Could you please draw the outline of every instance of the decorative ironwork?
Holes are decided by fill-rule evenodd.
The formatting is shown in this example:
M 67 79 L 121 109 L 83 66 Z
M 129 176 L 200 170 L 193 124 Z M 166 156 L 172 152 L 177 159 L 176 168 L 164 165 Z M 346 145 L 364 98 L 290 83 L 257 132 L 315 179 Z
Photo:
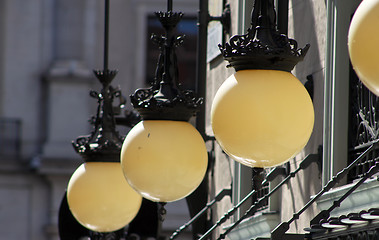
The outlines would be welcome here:
M 310 154 L 312 155 L 308 155 L 300 164 L 299 167 L 292 172 L 287 175 L 285 179 L 284 179 L 268 193 L 263 197 L 258 199 L 245 213 L 242 217 L 241 217 L 228 228 L 224 233 L 220 234 L 218 240 L 225 239 L 226 235 L 228 234 L 244 220 L 248 217 L 252 216 L 269 198 L 272 195 L 292 178 L 296 176 L 297 173 L 301 170 L 308 168 L 310 164 L 315 162 L 319 164 L 320 164 L 320 158 L 318 154 Z M 280 236 L 273 237 L 271 238 L 276 240 L 283 239 L 282 235 L 278 235 Z M 266 180 L 262 182 L 262 185 L 266 184 L 267 178 L 266 179 Z M 271 177 L 268 179 L 272 180 Z
M 249 193 L 237 204 L 222 216 L 206 233 L 199 238 L 199 240 L 205 239 L 218 227 L 222 224 L 234 214 L 246 201 L 252 197 L 258 192 L 254 189 Z M 308 166 L 306 163 L 311 161 L 312 157 L 309 157 L 304 160 L 300 166 L 296 171 L 291 173 L 273 190 L 267 196 L 266 194 L 267 198 L 291 178 L 295 176 L 297 172 L 301 170 L 304 167 Z M 265 179 L 260 184 L 265 185 L 266 183 L 271 181 L 280 175 L 283 175 L 284 172 L 282 167 L 276 167 L 267 174 Z M 220 238 L 225 237 L 227 233 L 233 229 L 244 219 L 252 212 L 248 212 L 250 213 L 246 214 L 236 222 L 233 226 L 228 229 L 228 232 L 223 234 Z M 259 199 L 259 201 L 254 204 L 255 208 L 252 210 L 256 211 L 256 207 L 260 207 L 263 200 Z
M 145 120 L 173 120 L 188 121 L 198 110 L 204 99 L 196 97 L 193 91 L 180 89 L 178 82 L 178 74 L 177 57 L 175 51 L 183 42 L 184 36 L 174 36 L 174 29 L 181 19 L 183 15 L 180 11 L 179 13 L 172 12 L 172 4 L 168 4 L 168 12 L 157 12 L 156 15 L 161 23 L 165 30 L 165 36 L 152 35 L 152 41 L 157 44 L 161 52 L 158 61 L 154 80 L 151 84 L 150 88 L 144 89 L 137 89 L 135 93 L 130 96 L 133 107 L 141 116 Z
M 344 216 L 340 216 L 342 217 L 333 220 L 333 219 L 326 221 L 324 225 L 329 227 L 326 229 L 314 230 L 313 234 L 308 238 L 310 239 L 317 240 L 321 240 L 325 239 L 330 240 L 362 240 L 360 239 L 367 240 L 379 240 L 379 223 L 375 221 L 366 221 L 363 223 L 358 224 L 341 225 L 341 220 L 342 222 Z
M 337 200 L 333 202 L 332 206 L 331 206 L 326 210 L 321 211 L 317 216 L 313 218 L 311 222 L 311 226 L 316 225 L 322 223 L 322 221 L 327 219 L 330 215 L 331 211 L 332 211 L 336 208 L 339 207 L 342 202 L 371 176 L 378 172 L 379 168 L 379 161 L 377 161 L 375 165 L 371 167 L 369 171 L 365 173 L 363 177 L 357 182 L 343 195 Z M 354 220 L 358 220 L 357 218 Z
M 264 183 L 266 184 L 260 184 L 262 185 L 258 188 L 253 187 L 257 192 L 258 193 L 254 196 L 253 203 L 257 202 L 258 200 L 259 199 L 263 197 L 269 193 L 269 182 Z M 261 205 L 257 211 L 262 211 L 268 208 L 269 207 L 269 203 L 268 198 L 264 200 L 264 201 Z M 256 170 L 255 172 L 253 168 L 253 184 L 254 186 L 254 181 L 256 174 Z M 262 173 L 261 175 L 263 175 Z
M 349 140 L 349 159 L 348 164 L 352 161 L 366 149 L 371 143 L 379 138 L 379 116 L 377 113 L 377 109 L 379 109 L 379 98 L 368 90 L 359 79 L 350 65 L 350 105 Z M 355 167 L 348 173 L 348 182 L 352 182 L 357 179 L 361 178 L 375 163 L 376 160 L 379 156 L 379 149 L 375 149 Z
M 213 200 L 206 204 L 206 206 L 200 211 L 191 219 L 185 224 L 183 225 L 179 228 L 171 235 L 169 239 L 172 240 L 177 238 L 181 232 L 187 228 L 197 220 L 205 213 L 206 213 L 208 209 L 209 209 L 216 203 L 220 201 L 226 196 L 231 196 L 232 190 L 230 189 L 223 189 L 223 190 L 219 192 Z
M 310 46 L 308 43 L 303 49 L 297 47 L 297 43 L 294 39 L 289 39 L 286 35 L 282 34 L 277 30 L 276 21 L 276 16 L 274 6 L 274 0 L 256 0 L 253 8 L 251 20 L 251 26 L 245 35 L 234 35 L 225 46 L 219 45 L 220 50 L 223 56 L 231 64 L 227 67 L 234 67 L 237 71 L 247 69 L 260 69 L 281 70 L 290 72 L 299 61 L 303 60 Z
M 322 189 L 297 212 L 293 214 L 292 218 L 286 222 L 283 222 L 274 229 L 271 234 L 272 239 L 282 239 L 282 238 L 289 229 L 290 224 L 294 221 L 298 219 L 299 219 L 300 215 L 325 193 L 327 192 L 346 176 L 348 172 L 370 152 L 374 147 L 374 146 L 378 144 L 378 141 L 377 141 L 373 144 L 363 153 L 349 165 L 336 174 Z M 320 214 L 321 218 L 327 218 L 328 216 Z M 328 213 L 323 211 L 323 214 L 324 214 Z M 342 200 L 342 201 L 345 197 L 344 195 Z
M 126 101 L 121 94 L 121 90 L 113 88 L 110 84 L 117 74 L 117 70 L 109 70 L 108 67 L 109 32 L 109 0 L 105 0 L 104 27 L 104 62 L 103 70 L 94 70 L 95 75 L 102 85 L 101 93 L 91 90 L 90 92 L 90 96 L 98 100 L 98 107 L 96 116 L 89 121 L 94 125 L 94 128 L 90 135 L 78 137 L 72 144 L 74 148 L 82 157 L 85 161 L 96 162 L 119 162 L 119 157 L 123 141 L 123 137 L 116 131 L 116 124 L 113 103 L 114 98 L 118 97 L 120 101 L 118 111 L 124 107 Z M 132 116 L 129 119 L 133 120 L 136 118 Z M 134 115 L 131 111 L 129 115 Z
M 228 3 L 227 5 L 226 3 L 221 16 L 210 16 L 208 12 L 208 22 L 213 21 L 218 21 L 222 24 L 224 33 L 225 33 L 229 34 L 231 29 L 231 13 L 230 4 Z
M 103 87 L 100 93 L 93 91 L 90 92 L 90 96 L 98 100 L 98 107 L 96 117 L 92 117 L 91 122 L 94 126 L 94 129 L 90 135 L 77 138 L 73 143 L 74 149 L 82 156 L 85 161 L 98 162 L 119 162 L 119 156 L 123 141 L 123 139 L 116 130 L 113 108 L 113 98 L 122 96 L 119 89 L 115 89 L 109 85 L 118 72 L 117 71 L 103 70 L 105 71 L 94 71 L 97 78 L 102 83 Z

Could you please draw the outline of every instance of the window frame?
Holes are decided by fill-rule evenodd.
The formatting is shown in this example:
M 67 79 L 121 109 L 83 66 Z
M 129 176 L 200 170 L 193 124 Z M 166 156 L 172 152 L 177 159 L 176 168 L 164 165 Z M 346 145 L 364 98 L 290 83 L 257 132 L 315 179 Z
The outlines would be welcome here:
M 347 166 L 348 152 L 348 126 L 349 108 L 348 104 L 349 100 L 349 70 L 349 58 L 347 44 L 347 37 L 349 26 L 351 16 L 360 3 L 360 0 L 349 1 L 339 0 L 327 0 L 327 37 L 324 92 L 324 115 L 323 138 L 323 169 L 322 186 L 326 185 L 329 180 L 342 169 Z

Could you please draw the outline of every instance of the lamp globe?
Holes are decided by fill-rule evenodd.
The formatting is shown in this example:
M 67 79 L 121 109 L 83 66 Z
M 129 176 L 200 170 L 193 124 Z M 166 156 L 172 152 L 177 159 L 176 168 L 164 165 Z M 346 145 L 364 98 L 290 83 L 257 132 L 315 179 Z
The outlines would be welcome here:
M 85 227 L 96 232 L 112 232 L 121 229 L 131 222 L 138 212 L 142 202 L 142 197 L 130 187 L 128 183 L 124 179 L 120 165 L 120 162 L 88 162 L 82 164 L 73 174 L 69 182 L 67 192 L 67 199 L 69 208 L 76 220 Z
M 191 193 L 199 186 L 203 179 L 207 169 L 208 156 L 204 141 L 200 134 L 190 123 L 183 121 L 159 120 L 144 120 L 139 123 L 130 130 L 125 139 L 121 152 L 121 164 L 125 177 L 131 186 L 145 198 L 157 202 L 172 202 L 183 198 L 187 196 Z
M 298 79 L 293 76 L 290 72 L 274 70 L 240 70 L 226 80 L 221 86 L 215 96 L 211 111 L 211 123 L 216 139 L 225 152 L 235 160 L 249 167 L 265 168 L 279 165 L 287 161 L 299 152 L 307 143 L 311 135 L 314 123 L 314 111 L 311 99 L 305 88 Z
M 379 70 L 378 65 L 379 51 L 378 47 L 379 37 L 379 28 L 376 26 L 379 21 L 379 0 L 363 0 L 354 14 L 350 26 L 348 36 L 348 46 L 351 62 L 356 73 L 365 86 L 376 95 L 379 96 Z

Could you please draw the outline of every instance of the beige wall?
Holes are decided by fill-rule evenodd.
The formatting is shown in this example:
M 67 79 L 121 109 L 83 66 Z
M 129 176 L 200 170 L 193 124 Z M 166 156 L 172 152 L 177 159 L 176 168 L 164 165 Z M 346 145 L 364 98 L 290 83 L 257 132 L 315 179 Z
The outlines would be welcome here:
M 298 155 L 294 161 L 291 161 L 291 170 L 296 169 L 307 154 L 317 154 L 319 146 L 323 145 L 323 122 L 324 100 L 325 61 L 326 45 L 326 24 L 327 14 L 325 1 L 308 0 L 304 1 L 298 1 L 294 0 L 290 1 L 289 12 L 289 37 L 296 39 L 300 47 L 304 47 L 308 42 L 311 46 L 304 60 L 297 65 L 293 73 L 301 82 L 305 83 L 307 75 L 312 75 L 314 82 L 314 92 L 313 101 L 315 113 L 315 125 L 310 139 L 303 152 Z M 282 192 L 283 196 L 281 211 L 282 221 L 286 221 L 291 218 L 293 213 L 300 210 L 310 199 L 310 197 L 318 192 L 321 187 L 321 174 L 316 164 L 312 164 L 307 170 L 300 172 L 290 184 L 284 187 Z M 302 214 L 301 218 L 292 224 L 289 232 L 304 232 L 304 228 L 309 226 L 309 222 L 318 211 L 317 207 L 314 203 L 306 212 Z

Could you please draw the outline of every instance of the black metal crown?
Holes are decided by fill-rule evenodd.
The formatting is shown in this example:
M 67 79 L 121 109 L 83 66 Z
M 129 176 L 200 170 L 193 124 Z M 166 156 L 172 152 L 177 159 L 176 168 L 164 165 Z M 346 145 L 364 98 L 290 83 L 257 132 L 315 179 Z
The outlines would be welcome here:
M 176 13 L 169 11 L 167 12 L 157 12 L 156 15 L 161 23 L 165 30 L 165 36 L 158 36 L 153 34 L 151 38 L 154 43 L 157 44 L 161 52 L 158 61 L 155 74 L 155 78 L 150 87 L 143 89 L 138 89 L 131 96 L 131 102 L 134 108 L 141 116 L 145 120 L 169 120 L 188 121 L 198 110 L 204 99 L 196 97 L 193 91 L 180 89 L 178 82 L 178 76 L 179 76 L 175 49 L 182 44 L 184 36 L 175 36 L 174 31 L 175 27 L 180 21 L 183 15 L 182 13 Z
M 299 61 L 303 60 L 310 46 L 308 43 L 303 49 L 297 47 L 297 41 L 290 39 L 285 35 L 278 32 L 276 25 L 276 17 L 273 0 L 255 0 L 254 7 L 252 13 L 251 26 L 248 30 L 247 34 L 243 35 L 234 35 L 225 46 L 219 45 L 220 50 L 225 60 L 229 62 L 228 67 L 234 67 L 236 71 L 248 69 L 264 69 L 281 70 L 290 72 Z

